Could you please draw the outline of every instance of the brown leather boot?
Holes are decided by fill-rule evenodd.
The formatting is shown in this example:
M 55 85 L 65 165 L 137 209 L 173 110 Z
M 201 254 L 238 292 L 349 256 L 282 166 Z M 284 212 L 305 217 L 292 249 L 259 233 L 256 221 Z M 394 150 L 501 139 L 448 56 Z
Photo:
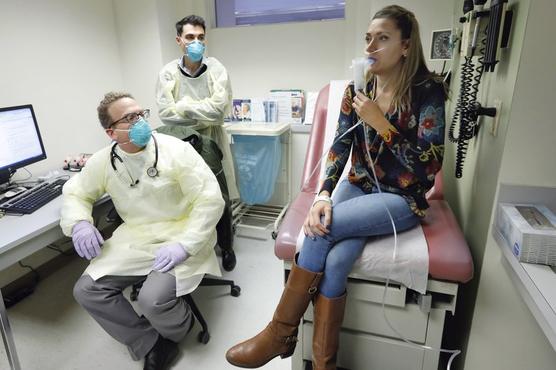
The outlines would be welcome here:
M 339 336 L 341 325 L 343 321 L 346 298 L 345 292 L 342 296 L 330 299 L 320 294 L 316 298 L 316 302 L 314 308 L 313 347 L 313 370 L 336 370 L 336 359 L 339 343 Z
M 296 345 L 299 322 L 313 296 L 317 290 L 322 274 L 309 271 L 298 266 L 294 258 L 294 263 L 283 293 L 272 320 L 263 331 L 254 337 L 230 348 L 226 354 L 226 359 L 235 366 L 247 368 L 259 368 L 275 357 L 279 356 L 286 358 L 292 355 Z

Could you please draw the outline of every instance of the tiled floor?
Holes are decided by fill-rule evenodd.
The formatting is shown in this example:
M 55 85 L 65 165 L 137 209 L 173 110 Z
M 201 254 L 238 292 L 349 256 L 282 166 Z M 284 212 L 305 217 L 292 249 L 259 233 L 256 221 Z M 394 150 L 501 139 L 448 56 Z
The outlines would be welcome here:
M 77 258 L 69 258 L 68 265 L 41 281 L 34 293 L 8 310 L 9 319 L 13 330 L 22 370 L 35 370 L 142 369 L 143 363 L 132 361 L 125 347 L 109 337 L 91 317 L 77 305 L 72 296 L 72 286 L 86 266 L 86 262 Z M 207 320 L 212 337 L 206 346 L 196 340 L 200 327 L 198 323 L 188 337 L 180 344 L 181 354 L 172 369 L 194 369 L 211 370 L 238 369 L 226 363 L 225 352 L 230 346 L 255 334 L 269 322 L 282 290 L 283 282 L 283 264 L 274 256 L 272 240 L 259 240 L 237 237 L 235 244 L 238 264 L 235 270 L 224 274 L 226 278 L 234 279 L 241 288 L 241 295 L 236 298 L 229 295 L 229 287 L 201 287 L 194 295 L 195 300 Z M 266 365 L 264 369 L 282 370 L 291 369 L 290 360 L 277 358 Z M 9 369 L 8 362 L 2 345 L 0 352 L 0 369 Z

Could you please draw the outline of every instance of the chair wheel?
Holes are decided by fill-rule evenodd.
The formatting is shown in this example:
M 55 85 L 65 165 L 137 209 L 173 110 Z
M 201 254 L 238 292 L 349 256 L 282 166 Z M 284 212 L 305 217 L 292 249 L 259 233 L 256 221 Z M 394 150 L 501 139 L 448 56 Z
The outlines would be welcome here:
M 198 335 L 197 340 L 201 343 L 206 344 L 209 342 L 210 338 L 210 333 L 207 331 L 202 331 L 198 333 Z
M 235 285 L 231 288 L 231 292 L 230 294 L 234 297 L 238 297 L 240 295 L 241 289 L 239 286 Z
M 277 233 L 274 231 L 272 231 L 271 236 L 273 240 L 276 240 L 277 236 Z

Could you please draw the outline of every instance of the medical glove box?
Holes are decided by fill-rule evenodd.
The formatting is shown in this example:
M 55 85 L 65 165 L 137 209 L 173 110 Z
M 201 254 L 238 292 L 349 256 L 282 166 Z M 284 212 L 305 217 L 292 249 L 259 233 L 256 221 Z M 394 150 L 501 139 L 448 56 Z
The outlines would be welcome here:
M 520 262 L 535 263 L 556 266 L 556 217 L 546 206 L 535 204 L 518 204 L 500 203 L 497 215 L 497 226 L 512 252 Z

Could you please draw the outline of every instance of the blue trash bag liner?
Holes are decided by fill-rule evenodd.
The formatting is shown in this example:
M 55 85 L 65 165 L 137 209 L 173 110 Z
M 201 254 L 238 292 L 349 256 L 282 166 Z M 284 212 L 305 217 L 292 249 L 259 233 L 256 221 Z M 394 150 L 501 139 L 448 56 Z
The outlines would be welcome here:
M 233 135 L 233 151 L 234 159 L 237 172 L 237 178 L 241 200 L 248 205 L 267 203 L 273 195 L 277 177 L 280 171 L 280 165 L 282 150 L 279 136 L 263 136 Z

